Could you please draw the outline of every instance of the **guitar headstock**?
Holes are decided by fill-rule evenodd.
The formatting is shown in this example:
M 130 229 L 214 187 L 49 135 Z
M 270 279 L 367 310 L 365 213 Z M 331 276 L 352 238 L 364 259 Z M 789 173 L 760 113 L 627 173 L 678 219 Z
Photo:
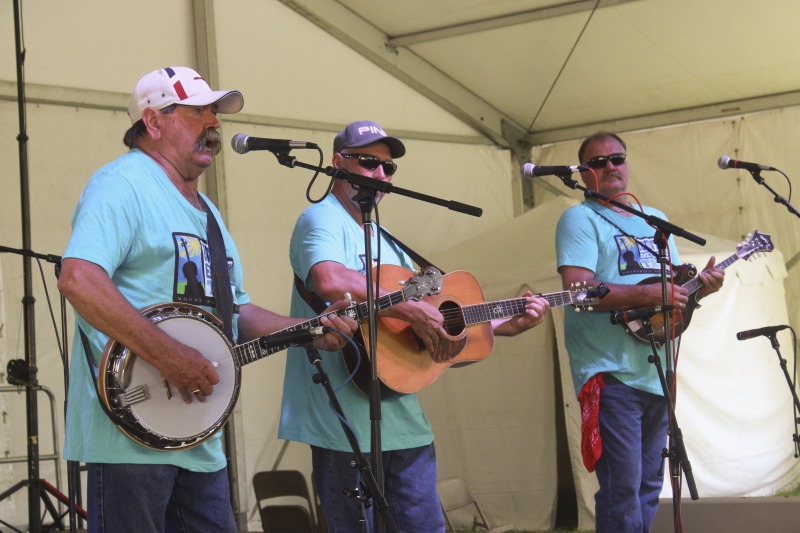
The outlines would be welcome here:
M 402 291 L 406 300 L 415 300 L 417 301 L 426 296 L 438 294 L 441 291 L 443 283 L 443 277 L 440 271 L 433 267 L 427 267 L 421 271 L 417 272 L 405 282 Z
M 606 296 L 610 290 L 604 283 L 594 286 L 589 285 L 586 281 L 571 284 L 569 292 L 574 303 L 575 311 L 579 312 L 584 309 L 588 311 L 593 311 L 593 305 L 598 303 L 600 299 Z
M 756 228 L 751 235 L 749 235 L 747 240 L 737 246 L 737 250 L 736 255 L 741 259 L 748 259 L 755 254 L 761 252 L 771 252 L 774 248 L 769 234 L 760 234 Z

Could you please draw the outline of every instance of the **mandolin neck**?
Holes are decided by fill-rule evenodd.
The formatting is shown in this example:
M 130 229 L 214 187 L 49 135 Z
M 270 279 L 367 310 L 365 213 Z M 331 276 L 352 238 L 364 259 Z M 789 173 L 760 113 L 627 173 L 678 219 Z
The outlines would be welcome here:
M 698 275 L 692 279 L 683 284 L 682 286 L 687 289 L 689 296 L 695 292 L 700 289 L 703 285 Z M 715 267 L 723 270 L 732 264 L 740 258 L 737 254 L 734 254 L 729 257 L 723 261 L 716 264 Z

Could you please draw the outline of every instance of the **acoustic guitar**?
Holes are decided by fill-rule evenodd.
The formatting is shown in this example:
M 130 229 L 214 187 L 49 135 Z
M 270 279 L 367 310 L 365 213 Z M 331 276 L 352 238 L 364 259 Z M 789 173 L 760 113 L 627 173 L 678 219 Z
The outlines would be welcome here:
M 462 366 L 485 359 L 492 352 L 494 337 L 490 321 L 524 314 L 526 301 L 524 297 L 486 303 L 478 281 L 466 271 L 454 271 L 443 276 L 442 290 L 435 295 L 426 296 L 422 300 L 437 308 L 443 315 L 446 338 L 440 340 L 435 354 L 431 354 L 421 343 L 408 322 L 385 316 L 378 316 L 377 347 L 377 372 L 379 380 L 391 391 L 404 394 L 416 392 L 430 385 L 448 368 Z M 546 299 L 551 308 L 572 304 L 577 310 L 590 309 L 609 291 L 602 283 L 596 287 L 581 285 L 564 291 L 537 295 Z M 361 392 L 368 394 L 370 375 L 367 356 L 360 358 L 351 350 L 344 349 L 343 355 L 348 371 L 355 374 L 353 382 Z M 387 264 L 381 267 L 381 286 L 390 290 L 393 285 L 392 279 L 404 279 L 409 271 L 398 266 L 386 271 Z M 362 353 L 369 354 L 368 332 L 363 331 L 359 340 L 363 345 Z
M 670 337 L 675 338 L 683 333 L 689 325 L 694 311 L 699 304 L 692 295 L 702 288 L 702 283 L 697 275 L 697 268 L 693 265 L 689 263 L 674 267 L 674 283 L 687 289 L 689 293 L 689 301 L 684 311 L 679 313 L 673 309 L 675 334 Z M 735 253 L 723 261 L 716 263 L 716 267 L 724 270 L 739 259 L 748 259 L 760 252 L 768 253 L 774 249 L 770 235 L 759 233 L 756 228 L 748 239 L 738 245 Z M 645 331 L 643 320 L 635 320 L 621 324 L 629 334 L 641 342 L 649 344 L 649 339 Z M 660 346 L 665 343 L 667 336 L 663 314 L 657 314 L 650 318 L 656 343 Z M 661 277 L 652 277 L 641 281 L 637 285 L 660 283 Z

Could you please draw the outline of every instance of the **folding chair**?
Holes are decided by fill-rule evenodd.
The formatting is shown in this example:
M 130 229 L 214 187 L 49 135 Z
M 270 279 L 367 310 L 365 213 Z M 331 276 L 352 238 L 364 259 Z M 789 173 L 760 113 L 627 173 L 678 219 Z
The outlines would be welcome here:
M 317 533 L 328 533 L 327 523 L 321 504 L 319 496 L 314 479 L 313 470 L 312 472 L 311 478 L 312 480 L 312 484 L 313 500 L 315 504 L 317 523 Z
M 477 531 L 479 527 L 492 533 L 499 533 L 515 530 L 515 525 L 492 527 L 470 490 L 466 481 L 460 478 L 455 477 L 437 481 L 437 488 L 448 531 L 456 531 L 453 520 L 457 514 L 464 516 L 469 511 L 472 515 L 472 531 Z
M 293 470 L 258 471 L 254 476 L 252 481 L 264 533 L 317 533 L 317 527 L 314 518 L 314 509 L 305 477 L 300 471 Z M 267 500 L 281 498 L 281 504 L 271 503 Z M 300 502 L 300 504 L 294 503 L 284 503 L 289 501 Z

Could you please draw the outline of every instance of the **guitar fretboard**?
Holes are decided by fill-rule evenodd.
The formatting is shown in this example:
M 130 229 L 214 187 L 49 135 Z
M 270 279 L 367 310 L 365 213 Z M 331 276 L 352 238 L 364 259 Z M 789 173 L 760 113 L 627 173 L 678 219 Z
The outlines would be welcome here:
M 463 306 L 462 310 L 464 318 L 464 322 L 467 326 L 492 320 L 524 314 L 525 310 L 525 298 L 518 298 L 487 303 Z
M 505 318 L 525 314 L 526 298 L 516 298 L 486 303 L 470 305 L 461 307 L 464 318 L 464 324 L 468 326 L 497 319 Z M 562 291 L 558 292 L 545 294 L 536 294 L 538 296 L 546 299 L 551 307 L 557 307 L 574 303 L 574 295 L 573 291 Z

